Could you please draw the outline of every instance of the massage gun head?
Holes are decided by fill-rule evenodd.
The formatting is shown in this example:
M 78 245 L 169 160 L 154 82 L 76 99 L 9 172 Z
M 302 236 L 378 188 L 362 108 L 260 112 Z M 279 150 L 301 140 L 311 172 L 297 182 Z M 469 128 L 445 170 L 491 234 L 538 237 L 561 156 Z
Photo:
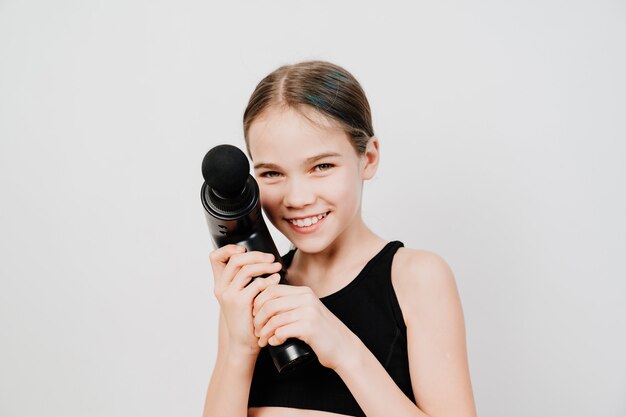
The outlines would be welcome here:
M 207 184 L 220 196 L 224 198 L 232 198 L 241 194 L 244 189 L 248 179 L 250 166 L 246 155 L 238 148 L 231 145 L 218 145 L 207 152 L 202 163 L 202 174 Z

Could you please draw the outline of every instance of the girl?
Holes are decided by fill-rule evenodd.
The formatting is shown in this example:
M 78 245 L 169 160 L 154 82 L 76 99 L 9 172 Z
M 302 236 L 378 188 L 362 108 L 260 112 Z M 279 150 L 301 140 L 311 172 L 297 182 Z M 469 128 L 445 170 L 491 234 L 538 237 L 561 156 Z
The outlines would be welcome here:
M 379 141 L 374 135 L 368 101 L 359 83 L 345 69 L 326 62 L 314 61 L 281 67 L 267 76 L 257 86 L 244 113 L 244 136 L 261 194 L 261 204 L 269 220 L 296 247 L 284 257 L 289 285 L 278 285 L 280 265 L 268 254 L 248 251 L 234 244 L 212 251 L 210 259 L 215 281 L 215 294 L 221 306 L 217 360 L 208 389 L 204 417 L 299 417 L 346 416 L 392 417 L 417 416 L 445 417 L 476 416 L 467 360 L 463 314 L 453 274 L 443 259 L 431 252 L 404 248 L 401 242 L 384 240 L 365 225 L 361 215 L 362 183 L 375 175 L 379 160 Z M 298 338 L 310 345 L 318 359 L 286 374 L 276 372 L 265 346 L 282 344 L 287 338 Z M 268 278 L 249 281 L 262 274 L 274 274 Z

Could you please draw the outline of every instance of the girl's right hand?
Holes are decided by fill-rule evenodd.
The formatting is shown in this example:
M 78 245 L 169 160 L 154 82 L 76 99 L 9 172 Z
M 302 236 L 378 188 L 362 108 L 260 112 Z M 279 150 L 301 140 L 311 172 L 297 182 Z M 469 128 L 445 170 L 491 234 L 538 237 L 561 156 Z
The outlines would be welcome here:
M 214 278 L 214 293 L 219 303 L 227 325 L 229 350 L 234 349 L 257 353 L 261 349 L 258 345 L 258 337 L 255 336 L 252 312 L 254 299 L 264 289 L 279 282 L 280 277 L 277 273 L 281 268 L 281 263 L 274 262 L 274 255 L 257 251 L 247 252 L 245 246 L 227 245 L 211 252 L 210 260 Z M 249 285 L 246 285 L 254 278 L 266 274 L 274 274 L 265 278 L 257 279 Z

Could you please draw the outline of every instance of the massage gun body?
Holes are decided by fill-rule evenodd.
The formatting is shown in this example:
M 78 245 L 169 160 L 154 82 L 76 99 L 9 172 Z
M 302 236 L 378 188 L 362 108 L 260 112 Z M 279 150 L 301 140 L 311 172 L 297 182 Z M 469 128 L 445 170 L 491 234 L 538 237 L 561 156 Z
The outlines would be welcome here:
M 205 182 L 201 190 L 201 197 L 205 210 L 205 215 L 212 242 L 216 248 L 232 244 L 244 246 L 249 251 L 258 251 L 273 254 L 277 262 L 283 263 L 280 254 L 263 219 L 259 198 L 255 198 L 259 194 L 258 186 L 255 181 L 248 181 L 246 188 L 250 188 L 250 192 L 257 194 L 249 200 L 253 203 L 236 213 L 221 210 L 214 204 L 207 203 L 211 197 L 210 193 L 214 192 Z M 285 283 L 285 272 L 284 268 L 280 271 L 281 283 Z
M 262 216 L 259 187 L 255 180 L 249 173 L 249 166 L 246 156 L 238 149 L 230 145 L 219 145 L 208 152 L 203 161 L 202 169 L 205 180 L 201 189 L 201 198 L 212 242 L 216 248 L 231 244 L 242 245 L 249 251 L 258 251 L 273 254 L 276 261 L 282 264 L 280 284 L 286 284 L 286 273 L 283 262 Z M 268 345 L 268 350 L 278 371 L 291 370 L 316 358 L 313 350 L 301 340 L 292 338 L 277 346 Z M 267 274 L 256 278 L 266 278 Z

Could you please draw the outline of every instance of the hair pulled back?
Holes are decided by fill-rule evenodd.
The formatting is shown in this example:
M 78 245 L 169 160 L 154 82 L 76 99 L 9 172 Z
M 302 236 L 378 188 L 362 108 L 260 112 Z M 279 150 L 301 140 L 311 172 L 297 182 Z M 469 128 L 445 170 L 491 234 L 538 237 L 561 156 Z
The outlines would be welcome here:
M 323 61 L 307 61 L 291 65 L 282 66 L 263 78 L 252 93 L 243 116 L 244 136 L 249 154 L 249 130 L 253 121 L 271 106 L 280 105 L 292 108 L 312 121 L 305 111 L 312 108 L 322 115 L 336 122 L 347 134 L 358 155 L 363 154 L 370 139 L 374 134 L 369 103 L 360 84 L 348 71 L 337 65 Z

